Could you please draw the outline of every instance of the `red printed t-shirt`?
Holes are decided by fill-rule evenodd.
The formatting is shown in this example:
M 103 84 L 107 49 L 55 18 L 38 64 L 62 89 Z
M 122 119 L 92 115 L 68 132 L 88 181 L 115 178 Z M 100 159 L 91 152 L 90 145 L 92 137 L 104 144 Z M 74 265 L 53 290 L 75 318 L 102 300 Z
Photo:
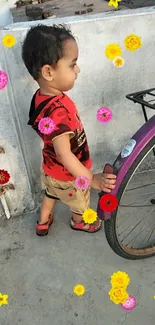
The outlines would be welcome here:
M 63 134 L 71 134 L 70 144 L 71 142 L 71 151 L 78 159 L 83 165 L 89 169 L 92 167 L 92 162 L 90 156 L 86 135 L 82 124 L 76 107 L 72 100 L 68 96 L 64 94 L 59 96 L 53 97 L 41 95 L 39 89 L 35 94 L 32 99 L 31 104 L 29 115 L 29 120 L 28 124 L 34 129 L 44 142 L 44 146 L 42 151 L 43 155 L 43 163 L 42 165 L 45 173 L 51 177 L 59 180 L 66 181 L 70 181 L 76 179 L 61 163 L 57 156 L 56 156 L 53 144 L 53 140 Z M 50 117 L 54 122 L 56 126 L 55 130 L 51 134 L 47 135 L 44 134 L 39 131 L 38 126 L 41 119 L 46 117 Z

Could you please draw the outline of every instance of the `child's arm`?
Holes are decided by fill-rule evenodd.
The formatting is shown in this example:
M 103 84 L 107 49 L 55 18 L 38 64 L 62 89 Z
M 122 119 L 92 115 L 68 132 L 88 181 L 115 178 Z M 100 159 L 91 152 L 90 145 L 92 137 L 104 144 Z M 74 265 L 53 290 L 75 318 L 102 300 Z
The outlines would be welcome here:
M 74 177 L 83 176 L 87 177 L 89 179 L 92 188 L 100 190 L 101 189 L 107 192 L 109 192 L 115 187 L 116 177 L 115 175 L 107 174 L 100 173 L 95 175 L 80 162 L 77 158 L 71 151 L 70 141 L 69 134 L 65 134 L 63 135 L 58 137 L 53 140 L 53 144 L 55 152 L 57 156 L 63 165 Z

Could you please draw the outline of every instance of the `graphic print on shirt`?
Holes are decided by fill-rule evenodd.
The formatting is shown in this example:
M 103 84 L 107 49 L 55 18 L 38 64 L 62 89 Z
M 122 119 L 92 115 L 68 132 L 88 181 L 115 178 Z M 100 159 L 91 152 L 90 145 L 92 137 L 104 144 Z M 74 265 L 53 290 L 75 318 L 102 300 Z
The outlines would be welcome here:
M 87 141 L 86 135 L 81 121 L 80 117 L 78 113 L 75 113 L 75 117 L 78 123 L 78 126 L 76 130 L 75 131 L 75 137 L 77 140 L 77 146 L 80 147 Z

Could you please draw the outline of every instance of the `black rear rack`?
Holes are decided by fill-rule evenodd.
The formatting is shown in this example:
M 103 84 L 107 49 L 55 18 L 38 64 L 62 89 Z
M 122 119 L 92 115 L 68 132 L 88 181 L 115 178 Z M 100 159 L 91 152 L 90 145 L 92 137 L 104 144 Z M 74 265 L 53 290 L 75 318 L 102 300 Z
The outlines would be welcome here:
M 126 98 L 133 101 L 135 103 L 139 103 L 141 105 L 144 116 L 146 123 L 148 120 L 148 119 L 146 111 L 146 107 L 153 109 L 155 109 L 155 88 L 151 88 L 151 89 L 146 90 L 133 93 L 126 95 Z M 144 101 L 144 97 L 146 98 Z
M 148 120 L 146 109 L 146 107 L 153 109 L 155 109 L 155 88 L 151 88 L 151 89 L 146 90 L 133 93 L 126 95 L 126 98 L 133 101 L 135 103 L 139 103 L 141 105 L 145 121 L 147 122 Z M 155 157 L 155 148 L 153 148 L 153 153 Z M 145 101 L 144 99 L 145 97 Z

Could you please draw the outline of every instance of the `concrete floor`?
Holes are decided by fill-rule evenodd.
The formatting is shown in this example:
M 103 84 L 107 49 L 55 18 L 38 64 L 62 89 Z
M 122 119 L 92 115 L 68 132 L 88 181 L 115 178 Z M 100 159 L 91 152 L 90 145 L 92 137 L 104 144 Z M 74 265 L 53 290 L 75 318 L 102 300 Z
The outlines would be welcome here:
M 47 237 L 42 238 L 35 236 L 35 224 L 37 215 L 33 214 L 26 215 L 20 219 L 14 218 L 9 221 L 0 219 L 0 292 L 5 293 L 9 295 L 9 305 L 0 307 L 0 325 L 72 325 L 131 325 L 154 325 L 154 313 L 155 301 L 153 297 L 155 294 L 155 280 L 154 276 L 155 264 L 155 258 L 139 261 L 127 261 L 114 254 L 107 244 L 103 228 L 99 233 L 93 234 L 88 234 L 71 230 L 69 226 L 69 220 L 70 214 L 67 208 L 62 205 L 57 205 L 55 221 Z M 139 305 L 131 312 L 126 312 L 118 306 L 114 305 L 109 299 L 108 294 L 110 287 L 110 275 L 117 270 L 122 270 L 127 272 L 131 279 L 131 284 L 128 291 L 136 297 Z M 80 298 L 73 294 L 73 287 L 79 283 L 83 284 L 86 288 L 86 294 Z M 93 194 L 92 199 L 92 207 L 95 208 L 97 196 Z

